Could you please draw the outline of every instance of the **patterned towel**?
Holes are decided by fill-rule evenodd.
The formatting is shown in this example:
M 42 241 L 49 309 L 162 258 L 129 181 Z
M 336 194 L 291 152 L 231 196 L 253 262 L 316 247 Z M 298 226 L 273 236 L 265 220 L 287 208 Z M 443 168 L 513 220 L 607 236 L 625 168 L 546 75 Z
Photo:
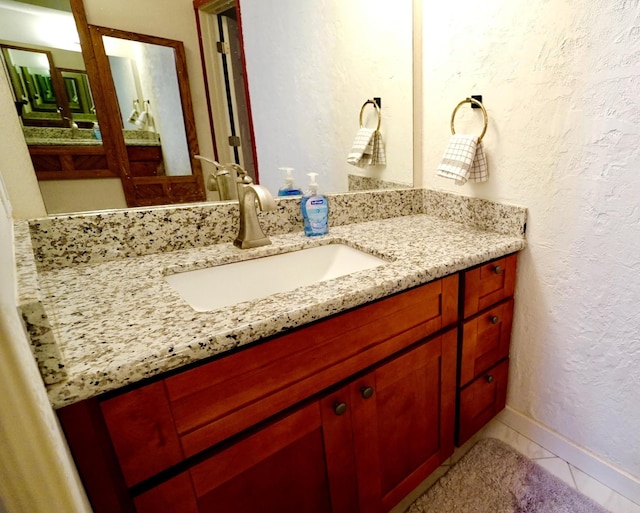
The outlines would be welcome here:
M 483 182 L 488 180 L 488 166 L 486 157 L 482 143 L 478 141 L 476 136 L 468 135 L 452 135 L 451 139 L 440 164 L 437 169 L 438 176 L 453 179 L 457 185 L 464 185 L 467 181 L 478 182 Z
M 386 165 L 386 157 L 383 140 L 380 132 L 374 129 L 361 127 L 358 131 L 350 152 L 347 158 L 347 162 L 352 165 L 359 167 L 382 165 Z

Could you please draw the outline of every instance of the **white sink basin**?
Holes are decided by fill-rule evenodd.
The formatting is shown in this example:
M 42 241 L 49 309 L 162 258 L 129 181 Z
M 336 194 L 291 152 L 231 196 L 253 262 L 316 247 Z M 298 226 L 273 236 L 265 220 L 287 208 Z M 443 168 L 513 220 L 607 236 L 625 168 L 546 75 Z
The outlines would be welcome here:
M 370 254 L 343 244 L 331 244 L 323 246 L 316 247 L 270 256 L 169 275 L 164 278 L 181 296 L 185 301 L 197 311 L 208 311 L 242 302 L 266 297 L 275 293 L 291 291 L 297 288 L 383 265 L 386 261 Z

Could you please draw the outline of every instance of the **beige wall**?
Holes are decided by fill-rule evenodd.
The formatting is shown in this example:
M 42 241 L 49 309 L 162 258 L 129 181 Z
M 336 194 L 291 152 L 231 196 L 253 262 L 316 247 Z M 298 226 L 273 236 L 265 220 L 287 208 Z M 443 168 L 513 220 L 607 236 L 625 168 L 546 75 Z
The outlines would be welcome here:
M 15 218 L 41 217 L 46 215 L 45 207 L 39 192 L 38 185 L 19 121 L 16 112 L 10 87 L 5 73 L 0 71 L 0 117 L 3 121 L 0 125 L 2 132 L 0 139 L 0 174 L 3 178 L 13 207 L 13 214 Z
M 10 195 L 16 217 L 44 216 L 44 208 L 37 191 L 37 185 L 6 81 L 0 74 L 0 152 L 0 391 L 0 498 L 0 511 L 8 513 L 50 513 L 54 511 L 69 513 L 89 513 L 90 511 L 53 411 L 48 401 L 43 383 L 33 357 L 16 305 L 16 284 L 11 209 L 6 196 Z

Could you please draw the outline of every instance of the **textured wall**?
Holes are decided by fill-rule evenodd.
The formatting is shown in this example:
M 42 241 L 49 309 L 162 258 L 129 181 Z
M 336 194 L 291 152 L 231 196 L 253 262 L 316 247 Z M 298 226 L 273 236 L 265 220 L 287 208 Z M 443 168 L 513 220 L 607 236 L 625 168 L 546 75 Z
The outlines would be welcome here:
M 638 0 L 592 1 L 496 0 L 479 3 L 468 0 L 424 4 L 424 185 L 529 207 L 528 246 L 520 261 L 513 340 L 511 379 L 508 402 L 511 406 L 636 477 L 640 477 L 640 187 L 640 96 L 640 6 Z M 490 183 L 458 187 L 434 174 L 450 135 L 449 121 L 454 105 L 470 94 L 482 94 L 491 120 L 485 140 L 491 171 Z M 456 118 L 456 133 L 478 133 L 481 125 L 479 112 L 464 108 Z
M 305 173 L 318 172 L 321 191 L 329 192 L 347 191 L 347 174 L 352 173 L 395 182 L 412 183 L 412 13 L 410 0 L 391 3 L 386 0 L 329 0 L 301 2 L 297 0 L 241 0 L 242 18 L 248 77 L 261 182 L 274 192 L 282 184 L 284 175 L 275 170 L 285 165 L 295 168 L 296 183 L 306 189 L 309 180 Z M 382 98 L 382 132 L 387 148 L 387 166 L 362 169 L 347 164 L 346 159 L 359 126 L 359 113 L 364 100 L 377 96 Z M 375 127 L 375 115 L 365 125 Z M 373 114 L 371 106 L 366 113 Z

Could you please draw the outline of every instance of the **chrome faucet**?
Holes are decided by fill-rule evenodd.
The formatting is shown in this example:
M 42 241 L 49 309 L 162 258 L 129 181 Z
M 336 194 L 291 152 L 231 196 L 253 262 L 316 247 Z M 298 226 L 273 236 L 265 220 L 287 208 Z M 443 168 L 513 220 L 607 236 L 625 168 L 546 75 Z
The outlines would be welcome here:
M 237 237 L 234 242 L 234 245 L 242 249 L 253 248 L 271 244 L 271 242 L 264 233 L 260 225 L 257 214 L 258 205 L 262 211 L 276 210 L 276 204 L 271 194 L 266 187 L 251 183 L 251 178 L 247 176 L 243 179 L 240 177 L 237 185 L 239 201 L 239 208 L 240 212 L 239 221 L 239 232 Z

